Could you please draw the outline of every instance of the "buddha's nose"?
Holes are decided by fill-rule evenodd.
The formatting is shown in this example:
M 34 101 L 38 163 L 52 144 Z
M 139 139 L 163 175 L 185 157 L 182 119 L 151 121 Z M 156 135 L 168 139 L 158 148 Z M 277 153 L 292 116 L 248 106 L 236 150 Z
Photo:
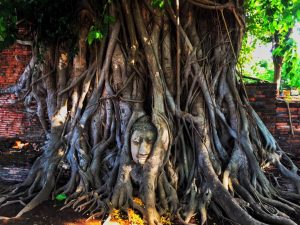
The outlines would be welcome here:
M 145 143 L 143 141 L 142 144 L 141 143 L 139 154 L 142 155 L 147 155 L 147 147 Z

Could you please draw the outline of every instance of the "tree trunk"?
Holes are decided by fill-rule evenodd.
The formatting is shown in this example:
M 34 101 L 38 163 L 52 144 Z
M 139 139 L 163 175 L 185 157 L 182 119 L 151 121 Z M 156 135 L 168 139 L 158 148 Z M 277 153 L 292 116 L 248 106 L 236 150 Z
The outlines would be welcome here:
M 276 83 L 276 92 L 278 96 L 279 94 L 279 93 L 281 82 L 281 77 L 282 67 L 283 57 L 281 56 L 273 56 L 274 72 L 274 83 Z
M 91 1 L 81 1 L 73 16 L 79 19 L 73 22 L 78 27 L 77 43 L 59 39 L 53 44 L 47 44 L 35 51 L 45 59 L 36 62 L 32 73 L 26 68 L 25 79 L 35 79 L 29 89 L 39 101 L 37 113 L 48 133 L 42 156 L 36 160 L 27 179 L 13 189 L 3 193 L 0 198 L 0 204 L 5 205 L 23 201 L 27 205 L 18 213 L 17 218 L 51 196 L 64 193 L 68 196 L 65 207 L 72 207 L 77 211 L 89 213 L 91 217 L 103 217 L 116 208 L 123 210 L 133 208 L 143 215 L 149 225 L 160 224 L 160 217 L 168 212 L 184 224 L 188 224 L 194 214 L 198 213 L 202 225 L 206 223 L 209 214 L 221 220 L 242 224 L 296 224 L 293 220 L 300 212 L 300 179 L 297 173 L 298 169 L 278 145 L 263 123 L 248 103 L 241 79 L 236 76 L 235 69 L 244 27 L 242 1 L 221 1 L 193 0 L 172 2 L 164 1 L 164 8 L 155 7 L 154 1 L 125 0 L 114 2 L 103 2 L 105 14 Z M 86 41 L 90 26 L 103 23 L 107 15 L 114 17 L 115 21 L 110 23 L 104 38 L 89 45 Z M 268 165 L 273 165 L 283 177 L 294 185 L 296 193 L 287 192 L 272 172 L 263 170 Z M 70 173 L 63 186 L 58 186 L 59 171 L 63 169 Z M 76 55 L 70 58 L 69 50 L 78 48 Z M 47 107 L 47 114 L 41 112 L 42 104 Z M 138 205 L 134 198 L 140 198 L 144 204 Z M 11 88 L 0 92 L 5 93 L 21 88 Z
M 283 56 L 279 55 L 274 55 L 272 56 L 274 67 L 274 83 L 276 83 L 276 95 L 279 95 L 280 87 L 281 83 L 282 63 L 283 65 Z M 273 49 L 275 49 L 280 46 L 279 36 L 278 32 L 275 32 L 274 37 L 274 44 Z

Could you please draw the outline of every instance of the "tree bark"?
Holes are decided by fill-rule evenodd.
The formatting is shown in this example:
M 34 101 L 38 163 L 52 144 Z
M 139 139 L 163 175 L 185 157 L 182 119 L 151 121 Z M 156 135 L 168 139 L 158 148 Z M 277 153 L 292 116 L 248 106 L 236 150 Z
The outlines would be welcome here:
M 283 56 L 279 55 L 274 55 L 272 56 L 274 67 L 274 83 L 276 83 L 276 95 L 279 95 L 280 87 L 281 83 L 282 63 L 283 65 Z M 279 37 L 279 35 L 277 31 L 274 35 L 274 46 L 273 48 L 275 49 L 280 46 Z
M 97 8 L 94 1 L 80 1 L 74 13 L 77 38 L 73 41 L 58 39 L 52 43 L 44 42 L 39 52 L 44 60 L 31 60 L 30 66 L 36 68 L 31 72 L 27 67 L 24 76 L 16 86 L 0 92 L 5 93 L 12 90 L 21 90 L 25 79 L 33 79 L 28 91 L 37 101 L 37 113 L 47 134 L 42 156 L 36 160 L 26 181 L 0 195 L 0 205 L 4 206 L 16 202 L 25 202 L 25 207 L 17 214 L 18 218 L 51 196 L 63 193 L 67 195 L 64 208 L 71 207 L 78 211 L 90 214 L 90 218 L 97 217 L 103 218 L 117 207 L 125 212 L 130 208 L 141 214 L 149 225 L 161 224 L 161 217 L 170 211 L 173 219 L 185 224 L 190 222 L 195 213 L 199 216 L 200 224 L 205 224 L 209 214 L 221 220 L 242 224 L 295 224 L 295 218 L 300 215 L 299 199 L 300 179 L 297 173 L 298 169 L 289 157 L 283 152 L 247 100 L 242 82 L 234 73 L 242 36 L 243 16 L 242 1 L 220 1 L 194 0 L 170 2 L 165 0 L 163 8 L 156 7 L 153 1 L 130 0 L 118 2 L 103 1 L 103 9 Z M 100 24 L 106 25 L 103 39 L 94 41 L 90 46 L 86 41 L 92 26 L 96 27 Z M 285 187 L 275 178 L 279 174 L 294 185 L 296 193 L 286 192 Z M 60 170 L 65 170 L 71 175 L 58 183 Z M 276 173 L 261 169 L 268 164 L 277 168 Z M 136 198 L 142 199 L 142 205 L 135 202 Z M 114 22 L 103 21 L 114 16 Z M 79 49 L 72 57 L 73 48 Z

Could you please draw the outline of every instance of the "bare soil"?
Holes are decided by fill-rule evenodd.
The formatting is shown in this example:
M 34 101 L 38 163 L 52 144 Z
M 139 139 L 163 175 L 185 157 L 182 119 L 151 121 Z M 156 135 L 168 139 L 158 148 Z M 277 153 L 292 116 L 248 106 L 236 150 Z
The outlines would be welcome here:
M 63 202 L 53 201 L 49 201 L 51 200 L 45 202 L 31 211 L 25 214 L 21 218 L 17 219 L 5 220 L 0 220 L 0 224 L 7 225 L 84 225 L 101 224 L 100 220 L 95 220 L 87 222 L 86 220 L 87 216 L 74 212 L 73 209 L 68 208 L 61 211 L 59 209 L 63 206 Z M 17 204 L 11 205 L 0 209 L 0 216 L 12 216 L 16 215 L 21 208 L 21 206 Z
M 24 214 L 20 219 L 0 220 L 0 225 L 97 225 L 102 224 L 101 220 L 95 220 L 85 221 L 90 216 L 75 212 L 72 208 L 67 208 L 63 210 L 59 210 L 63 207 L 63 201 L 49 200 L 29 212 Z M 20 149 L 11 148 L 9 146 L 4 149 L 0 149 L 0 189 L 17 183 L 23 181 L 26 177 L 32 164 L 36 158 L 40 155 L 40 151 L 32 145 L 28 145 Z M 22 207 L 20 204 L 14 204 L 0 208 L 0 216 L 11 217 L 15 216 L 20 211 Z M 225 224 L 229 223 L 225 221 L 216 221 L 211 218 L 209 218 L 207 222 L 208 225 Z M 300 157 L 292 157 L 297 163 L 297 165 L 300 165 Z M 286 185 L 287 189 L 292 189 L 288 183 Z M 173 221 L 173 225 L 180 224 Z M 0 139 L 0 146 L 3 146 L 3 144 Z M 284 183 L 283 179 L 282 183 Z
M 33 162 L 40 153 L 37 146 L 31 144 L 25 145 L 23 141 L 24 146 L 20 149 L 12 148 L 15 144 L 15 140 L 0 142 L 1 149 L 0 150 L 0 188 L 7 187 L 16 183 L 21 182 L 25 179 Z M 11 225 L 84 225 L 101 224 L 99 220 L 94 220 L 87 223 L 85 219 L 89 217 L 76 212 L 72 209 L 65 209 L 60 212 L 60 208 L 63 206 L 63 202 L 49 200 L 45 202 L 31 211 L 25 214 L 20 219 L 0 220 L 0 224 Z M 20 204 L 14 204 L 0 208 L 0 216 L 11 217 L 15 216 L 19 212 L 22 207 Z

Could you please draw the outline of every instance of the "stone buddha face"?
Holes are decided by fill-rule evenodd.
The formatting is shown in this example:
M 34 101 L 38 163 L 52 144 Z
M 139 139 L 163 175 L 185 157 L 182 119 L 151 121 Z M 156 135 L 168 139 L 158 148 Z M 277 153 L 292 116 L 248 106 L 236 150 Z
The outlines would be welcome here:
M 141 165 L 144 165 L 152 149 L 157 137 L 157 132 L 155 127 L 151 122 L 149 117 L 145 116 L 141 118 L 133 125 L 132 132 L 130 141 L 131 153 L 134 162 Z

